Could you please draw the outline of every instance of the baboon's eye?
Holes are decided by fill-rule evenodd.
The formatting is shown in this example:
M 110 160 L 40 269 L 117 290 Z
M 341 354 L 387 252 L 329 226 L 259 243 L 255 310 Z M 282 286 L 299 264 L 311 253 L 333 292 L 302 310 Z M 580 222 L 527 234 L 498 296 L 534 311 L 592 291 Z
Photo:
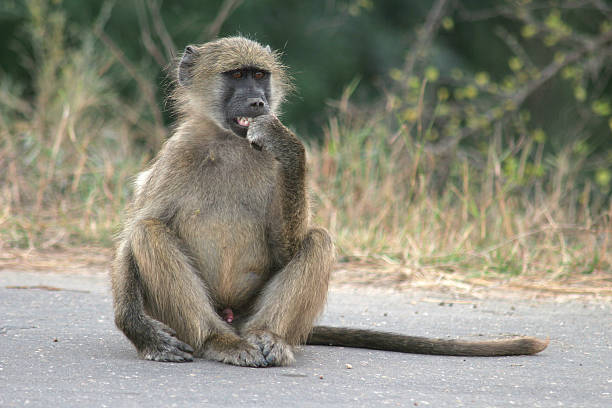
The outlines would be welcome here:
M 238 70 L 239 71 L 235 71 L 232 73 L 232 77 L 235 79 L 239 79 L 242 78 L 243 74 L 242 71 Z
M 258 79 L 263 79 L 265 77 L 265 73 L 261 71 L 256 71 L 254 74 L 254 78 L 260 80 Z

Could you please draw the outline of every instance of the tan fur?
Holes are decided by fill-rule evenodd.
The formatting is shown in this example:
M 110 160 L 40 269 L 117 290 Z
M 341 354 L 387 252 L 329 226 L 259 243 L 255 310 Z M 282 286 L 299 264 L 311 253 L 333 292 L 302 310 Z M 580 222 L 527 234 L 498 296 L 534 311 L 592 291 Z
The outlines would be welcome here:
M 312 327 L 323 308 L 335 253 L 328 231 L 311 226 L 305 183 L 305 150 L 298 138 L 281 123 L 275 114 L 289 86 L 289 80 L 277 55 L 253 41 L 240 37 L 231 37 L 186 49 L 182 68 L 191 70 L 173 96 L 180 114 L 176 131 L 163 147 L 150 167 L 136 177 L 135 196 L 119 239 L 111 274 L 116 324 L 134 344 L 142 358 L 160 361 L 190 361 L 194 355 L 232 364 L 257 367 L 290 364 L 294 359 L 292 347 L 307 340 L 312 344 L 334 344 L 392 350 L 467 355 L 527 354 L 541 350 L 544 343 L 525 340 L 511 342 L 451 342 L 339 328 Z M 222 73 L 238 68 L 253 68 L 270 72 L 271 112 L 253 118 L 244 138 L 229 130 L 221 99 L 223 92 Z M 230 324 L 221 318 L 225 309 L 233 310 L 236 319 Z
M 267 71 L 271 73 L 272 98 L 269 102 L 273 114 L 279 115 L 280 104 L 284 101 L 286 94 L 293 89 L 290 76 L 286 72 L 286 67 L 280 62 L 280 54 L 276 51 L 269 51 L 259 43 L 243 37 L 229 37 L 220 39 L 201 45 L 192 47 L 199 57 L 199 61 L 194 67 L 194 85 L 189 87 L 175 87 L 172 97 L 176 111 L 179 115 L 189 119 L 196 119 L 205 114 L 218 125 L 222 126 L 219 119 L 223 114 L 218 103 L 221 91 L 217 86 L 218 82 L 216 78 L 220 73 L 246 67 L 256 67 Z M 202 109 L 205 105 L 206 109 Z
M 334 254 L 333 243 L 326 230 L 310 228 L 305 184 L 305 154 L 303 144 L 273 115 L 288 88 L 288 77 L 275 54 L 247 38 L 233 37 L 194 47 L 193 77 L 189 86 L 180 87 L 174 94 L 181 113 L 177 130 L 164 146 L 151 166 L 136 178 L 135 199 L 123 231 L 113 267 L 112 278 L 117 324 L 133 342 L 144 358 L 166 361 L 183 361 L 191 345 L 196 355 L 233 364 L 259 366 L 293 362 L 292 346 L 305 340 L 324 305 Z M 254 67 L 270 72 L 272 113 L 255 119 L 249 130 L 249 139 L 238 137 L 225 128 L 219 98 L 222 72 L 245 67 Z M 230 307 L 237 316 L 231 326 L 222 320 L 219 312 Z M 264 148 L 259 152 L 249 142 L 255 138 L 263 142 Z

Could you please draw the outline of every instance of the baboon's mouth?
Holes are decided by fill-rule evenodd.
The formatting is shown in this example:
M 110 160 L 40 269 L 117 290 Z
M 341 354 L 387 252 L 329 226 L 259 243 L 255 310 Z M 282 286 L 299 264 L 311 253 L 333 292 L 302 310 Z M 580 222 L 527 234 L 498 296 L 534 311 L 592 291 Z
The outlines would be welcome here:
M 250 124 L 252 120 L 252 118 L 246 117 L 236 117 L 234 120 L 237 124 L 243 127 L 249 127 Z

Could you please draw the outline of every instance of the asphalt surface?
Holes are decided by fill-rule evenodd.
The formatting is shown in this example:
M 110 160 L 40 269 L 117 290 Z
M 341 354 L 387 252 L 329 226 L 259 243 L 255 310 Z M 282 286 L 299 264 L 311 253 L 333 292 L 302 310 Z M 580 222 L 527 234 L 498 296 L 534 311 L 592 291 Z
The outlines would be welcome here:
M 307 346 L 300 348 L 295 366 L 259 369 L 235 367 L 204 360 L 180 364 L 158 363 L 139 360 L 133 347 L 113 325 L 111 298 L 105 277 L 0 271 L 0 407 L 122 407 L 257 406 L 276 407 L 365 406 L 498 407 L 517 406 L 540 407 L 612 407 L 612 308 L 609 301 L 485 300 L 426 292 L 401 293 L 345 288 L 332 290 L 321 323 L 373 328 L 409 334 L 445 337 L 507 336 L 513 334 L 527 334 L 552 339 L 549 348 L 537 356 L 490 358 L 472 358 L 416 355 L 354 349 Z

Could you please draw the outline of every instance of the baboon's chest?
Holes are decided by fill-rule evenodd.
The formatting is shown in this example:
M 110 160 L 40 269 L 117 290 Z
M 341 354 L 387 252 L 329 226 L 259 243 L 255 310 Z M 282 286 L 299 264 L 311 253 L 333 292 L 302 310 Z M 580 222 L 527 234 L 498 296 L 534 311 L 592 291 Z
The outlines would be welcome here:
M 254 222 L 246 217 L 237 222 L 235 218 L 230 220 L 217 219 L 202 223 L 198 241 L 191 244 L 196 247 L 199 270 L 203 279 L 214 295 L 213 301 L 219 306 L 227 306 L 236 307 L 245 302 L 258 291 L 268 278 L 270 259 L 265 227 L 259 222 Z
M 185 226 L 182 239 L 195 258 L 202 278 L 213 295 L 213 302 L 219 307 L 232 307 L 237 308 L 250 301 L 269 277 L 270 259 L 268 239 L 271 219 L 271 210 L 274 206 L 276 177 L 273 166 L 256 166 L 247 159 L 238 167 L 235 160 L 227 166 L 220 168 L 212 167 L 202 176 L 199 186 L 195 186 L 197 199 L 185 203 L 179 210 L 181 222 Z

